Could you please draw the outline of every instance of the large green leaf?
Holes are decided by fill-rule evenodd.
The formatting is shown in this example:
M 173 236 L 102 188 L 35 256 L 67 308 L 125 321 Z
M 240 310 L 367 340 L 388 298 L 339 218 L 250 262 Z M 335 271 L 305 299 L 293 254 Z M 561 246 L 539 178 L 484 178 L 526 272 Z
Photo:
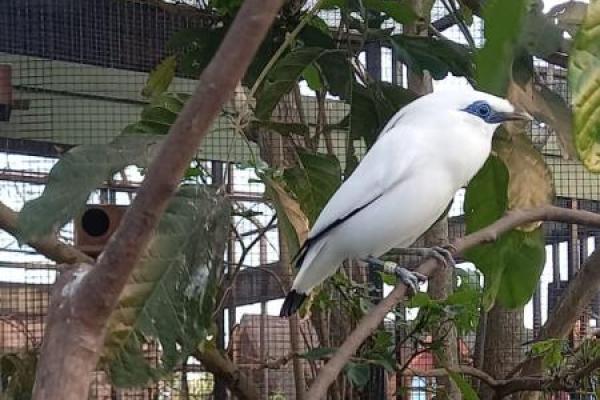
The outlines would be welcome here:
M 390 84 L 385 82 L 370 82 L 367 87 L 355 82 L 352 87 L 350 119 L 350 135 L 351 139 L 364 139 L 366 144 L 369 148 L 373 145 L 381 131 L 389 119 L 405 105 L 417 98 L 414 93 L 397 85 Z
M 580 158 L 587 169 L 596 173 L 600 172 L 600 1 L 591 1 L 585 19 L 576 37 L 574 46 L 569 57 L 569 63 L 568 78 L 571 91 L 574 116 L 575 146 Z
M 323 54 L 316 62 L 321 72 L 327 91 L 333 95 L 338 96 L 344 100 L 348 100 L 351 92 L 351 83 L 353 80 L 353 69 L 347 56 L 347 52 L 343 50 L 338 50 L 336 51 L 329 51 Z
M 499 237 L 496 242 L 475 247 L 466 253 L 466 258 L 477 266 L 485 276 L 485 285 L 483 301 L 485 309 L 490 309 L 497 299 L 504 306 L 513 308 L 523 305 L 529 300 L 535 289 L 544 264 L 545 251 L 541 229 L 537 228 L 532 232 L 512 231 Z M 509 173 L 504 163 L 497 156 L 492 156 L 470 183 L 466 192 L 464 208 L 467 233 L 472 233 L 494 222 L 504 215 L 509 205 L 508 193 Z
M 148 79 L 145 86 L 142 90 L 142 95 L 149 98 L 152 98 L 165 92 L 170 85 L 174 77 L 177 63 L 175 56 L 170 56 L 161 61 L 149 75 Z
M 511 75 L 511 71 L 516 47 L 522 32 L 528 5 L 531 0 L 515 0 L 508 6 L 504 0 L 490 0 L 485 3 L 483 13 L 485 28 L 485 43 L 483 48 L 476 53 L 476 72 L 477 82 L 480 88 L 491 93 L 501 96 L 505 95 Z
M 297 198 L 302 209 L 312 225 L 327 202 L 337 189 L 341 183 L 341 169 L 339 161 L 335 156 L 322 154 L 315 154 L 301 150 L 299 154 L 300 165 L 285 170 L 284 177 L 288 188 Z
M 472 77 L 473 73 L 473 60 L 468 48 L 462 45 L 452 41 L 435 37 L 425 37 L 409 36 L 400 34 L 391 36 L 391 43 L 395 50 L 398 58 L 407 65 L 410 70 L 416 73 L 421 73 L 426 70 L 429 71 L 432 77 L 437 80 L 443 79 L 450 73 L 456 76 L 461 76 Z
M 77 214 L 84 206 L 91 192 L 117 172 L 130 165 L 145 166 L 150 160 L 162 138 L 157 136 L 149 135 L 119 135 L 111 143 L 103 145 L 89 145 L 76 147 L 64 155 L 50 171 L 47 183 L 41 196 L 33 200 L 27 201 L 18 216 L 18 226 L 21 233 L 20 240 L 28 242 L 55 232 L 63 226 Z
M 345 365 L 343 370 L 347 377 L 349 379 L 353 386 L 360 388 L 364 387 L 369 381 L 370 375 L 370 365 L 363 363 L 349 362 Z
M 211 332 L 216 280 L 222 269 L 222 256 L 229 226 L 230 205 L 227 200 L 209 187 L 199 186 L 183 186 L 170 203 L 160 222 L 149 248 L 135 268 L 121 296 L 116 310 L 110 318 L 102 362 L 106 367 L 114 384 L 121 386 L 140 386 L 169 372 L 197 348 Z M 161 347 L 161 361 L 158 366 L 151 365 L 144 357 L 143 344 L 153 342 Z
M 142 109 L 140 120 L 125 127 L 122 133 L 129 134 L 135 134 L 139 133 L 155 135 L 166 135 L 183 107 L 186 101 L 190 98 L 190 94 L 178 93 L 163 93 L 154 97 L 151 102 Z
M 182 73 L 189 76 L 197 77 L 204 69 L 208 64 L 214 55 L 224 37 L 227 28 L 224 26 L 220 27 L 197 27 L 184 29 L 173 34 L 168 43 L 169 48 L 177 54 L 178 65 Z
M 301 76 L 305 69 L 328 50 L 318 47 L 303 47 L 294 49 L 279 60 L 268 73 L 265 81 L 261 86 L 256 95 L 256 105 L 255 114 L 260 119 L 268 119 L 276 106 L 282 97 L 290 92 Z
M 532 295 L 542 269 L 545 255 L 543 238 L 539 228 L 531 231 L 532 227 L 525 227 L 527 231 L 512 231 L 500 237 L 496 242 L 478 246 L 467 253 L 467 258 L 475 264 L 485 275 L 485 287 L 483 301 L 485 308 L 490 309 L 496 300 L 505 306 L 511 308 L 525 304 Z M 531 148 L 516 140 L 510 144 L 510 150 L 501 151 L 502 160 L 494 156 L 490 157 L 483 167 L 468 185 L 465 201 L 466 232 L 474 232 L 496 221 L 512 206 L 517 208 L 530 202 L 534 190 L 539 189 L 535 184 L 544 185 L 546 177 L 537 175 L 535 171 L 530 175 L 523 171 L 520 157 L 525 157 L 525 165 L 536 165 L 537 161 Z M 520 41 L 529 7 L 533 5 L 533 0 L 516 0 L 509 8 L 502 0 L 491 0 L 486 3 L 483 11 L 485 26 L 485 45 L 476 55 L 476 75 L 479 88 L 504 97 L 512 79 L 513 64 L 516 55 L 521 54 Z

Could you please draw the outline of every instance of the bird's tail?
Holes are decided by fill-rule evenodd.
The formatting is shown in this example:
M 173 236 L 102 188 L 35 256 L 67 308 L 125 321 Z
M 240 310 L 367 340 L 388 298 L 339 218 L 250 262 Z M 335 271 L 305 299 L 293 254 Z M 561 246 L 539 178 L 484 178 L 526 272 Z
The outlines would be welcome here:
M 303 303 L 308 296 L 306 294 L 297 292 L 296 290 L 292 289 L 287 295 L 282 306 L 280 313 L 280 317 L 289 317 L 296 313 Z

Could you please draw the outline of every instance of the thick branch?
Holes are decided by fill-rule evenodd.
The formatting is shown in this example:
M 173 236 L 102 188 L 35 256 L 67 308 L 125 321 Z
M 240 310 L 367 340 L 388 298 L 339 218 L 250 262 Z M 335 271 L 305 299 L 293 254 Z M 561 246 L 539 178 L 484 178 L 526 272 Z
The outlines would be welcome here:
M 75 400 L 87 398 L 87 385 L 74 387 L 55 383 L 87 380 L 91 371 L 96 365 L 102 346 L 106 322 L 118 302 L 119 296 L 133 269 L 148 244 L 160 218 L 210 126 L 241 79 L 281 6 L 283 1 L 245 0 L 219 49 L 200 77 L 197 88 L 172 126 L 166 139 L 149 168 L 146 177 L 133 202 L 125 214 L 122 222 L 92 269 L 79 269 L 79 274 L 73 278 L 68 289 L 56 294 L 55 303 L 63 306 L 52 314 L 49 323 L 62 319 L 62 328 L 48 329 L 45 336 L 33 396 L 35 400 Z M 77 370 L 69 369 L 70 364 L 78 366 Z
M 231 392 L 243 400 L 260 400 L 260 393 L 252 379 L 237 366 L 225 356 L 219 352 L 216 348 L 208 348 L 202 351 L 198 351 L 194 353 L 194 357 L 199 360 L 208 371 L 223 379 Z
M 358 348 L 377 328 L 386 315 L 401 301 L 405 298 L 407 286 L 400 284 L 365 316 L 328 363 L 324 366 L 307 394 L 307 398 L 314 399 L 322 398 L 326 393 L 328 387 L 336 378 L 347 362 L 354 354 Z M 491 225 L 465 237 L 453 241 L 457 256 L 477 245 L 494 241 L 501 235 L 523 224 L 538 221 L 555 221 L 600 226 L 600 215 L 586 211 L 567 209 L 551 206 L 541 207 L 541 208 L 513 211 Z M 427 276 L 431 276 L 436 270 L 438 266 L 435 261 L 427 259 L 416 270 Z
M 61 264 L 73 264 L 83 262 L 92 263 L 93 259 L 80 251 L 74 247 L 62 242 L 52 235 L 35 241 L 29 242 L 27 244 L 49 259 Z M 0 202 L 0 229 L 4 230 L 16 238 L 20 238 L 20 234 L 17 227 L 17 213 L 4 204 Z

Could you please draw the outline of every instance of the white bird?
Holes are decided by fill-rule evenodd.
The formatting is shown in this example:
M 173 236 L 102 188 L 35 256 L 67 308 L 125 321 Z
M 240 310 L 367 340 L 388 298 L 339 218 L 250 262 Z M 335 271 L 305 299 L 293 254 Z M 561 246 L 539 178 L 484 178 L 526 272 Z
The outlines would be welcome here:
M 339 188 L 321 212 L 296 258 L 298 273 L 281 309 L 280 316 L 290 316 L 296 312 L 312 289 L 334 273 L 345 259 L 360 259 L 371 263 L 392 248 L 407 248 L 442 216 L 457 191 L 466 185 L 483 165 L 490 153 L 493 134 L 498 126 L 505 121 L 531 119 L 528 114 L 517 112 L 507 100 L 468 88 L 441 90 L 421 97 L 404 107 L 389 120 L 378 139 L 352 174 Z M 421 277 L 403 268 L 397 267 L 395 271 L 401 280 L 415 290 Z

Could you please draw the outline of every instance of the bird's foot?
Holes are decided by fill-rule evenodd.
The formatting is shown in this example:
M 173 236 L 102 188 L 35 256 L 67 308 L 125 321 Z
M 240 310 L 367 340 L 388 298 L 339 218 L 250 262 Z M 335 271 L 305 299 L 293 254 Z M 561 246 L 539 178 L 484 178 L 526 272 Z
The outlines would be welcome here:
M 408 287 L 411 294 L 416 294 L 419 290 L 419 284 L 423 282 L 427 281 L 427 276 L 415 271 L 412 271 L 400 266 L 393 262 L 383 262 L 383 268 L 384 272 L 393 274 L 397 276 L 400 281 Z
M 456 248 L 451 244 L 440 246 L 435 246 L 429 249 L 430 253 L 425 256 L 430 257 L 435 259 L 442 267 L 446 268 L 455 267 L 456 263 L 453 255 L 456 251 Z
M 450 267 L 454 267 L 456 264 L 452 254 L 456 252 L 456 248 L 450 244 L 446 244 L 448 245 L 436 246 L 429 248 L 403 248 L 395 250 L 396 254 L 403 255 L 415 255 L 427 258 L 434 258 L 441 266 L 446 268 Z

